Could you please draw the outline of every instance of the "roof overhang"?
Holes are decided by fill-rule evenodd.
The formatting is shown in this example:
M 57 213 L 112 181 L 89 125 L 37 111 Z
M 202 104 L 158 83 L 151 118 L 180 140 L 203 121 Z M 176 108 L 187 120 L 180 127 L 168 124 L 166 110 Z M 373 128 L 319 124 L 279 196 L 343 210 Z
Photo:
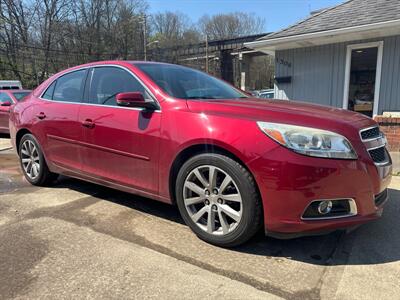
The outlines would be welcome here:
M 389 21 L 376 23 L 357 26 L 337 29 L 304 34 L 290 36 L 277 38 L 273 38 L 265 40 L 258 40 L 253 42 L 245 43 L 244 45 L 249 48 L 264 52 L 271 55 L 274 55 L 276 50 L 282 50 L 300 48 L 343 42 L 360 40 L 376 38 L 400 34 L 400 19 Z

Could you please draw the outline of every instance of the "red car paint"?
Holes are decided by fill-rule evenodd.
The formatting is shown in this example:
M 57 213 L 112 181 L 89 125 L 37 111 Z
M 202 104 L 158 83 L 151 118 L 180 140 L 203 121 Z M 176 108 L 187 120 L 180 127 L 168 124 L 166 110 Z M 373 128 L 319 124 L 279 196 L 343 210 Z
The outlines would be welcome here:
M 14 104 L 18 102 L 14 94 L 15 93 L 27 92 L 28 93 L 32 91 L 26 90 L 22 90 L 18 89 L 20 90 L 0 90 L 0 94 L 4 94 L 7 95 L 10 100 L 11 104 L 11 106 L 1 106 L 0 104 L 0 133 L 9 133 L 9 113 L 11 108 Z M 0 103 L 1 105 L 1 100 Z
M 18 133 L 22 130 L 31 132 L 39 142 L 51 171 L 83 179 L 169 203 L 173 202 L 173 189 L 171 185 L 172 166 L 182 151 L 201 145 L 210 149 L 217 147 L 231 153 L 251 172 L 255 179 L 262 198 L 265 228 L 266 232 L 283 233 L 311 232 L 353 226 L 375 219 L 381 215 L 383 206 L 375 207 L 374 196 L 385 190 L 390 182 L 391 165 L 375 166 L 359 136 L 360 129 L 378 125 L 372 119 L 350 111 L 298 102 L 259 99 L 191 100 L 176 99 L 169 96 L 131 62 L 110 61 L 90 64 L 73 68 L 55 75 L 37 88 L 26 100 L 14 106 L 10 119 L 10 128 L 12 141 L 15 147 Z M 130 70 L 142 81 L 155 96 L 160 106 L 160 110 L 149 112 L 106 106 L 74 104 L 43 100 L 39 97 L 52 81 L 68 71 L 98 65 L 118 65 Z M 267 136 L 258 128 L 256 121 L 276 122 L 320 128 L 341 134 L 350 141 L 358 155 L 358 160 L 346 160 L 311 157 L 298 154 L 278 144 Z M 301 216 L 308 204 L 314 199 L 354 198 L 356 202 L 359 214 L 352 217 L 326 220 L 303 221 Z

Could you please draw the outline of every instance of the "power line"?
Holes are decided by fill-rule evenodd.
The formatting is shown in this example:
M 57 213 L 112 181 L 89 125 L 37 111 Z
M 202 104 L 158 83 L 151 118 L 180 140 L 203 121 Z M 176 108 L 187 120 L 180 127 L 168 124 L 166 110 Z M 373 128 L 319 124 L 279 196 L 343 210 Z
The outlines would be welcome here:
M 98 52 L 88 53 L 90 52 L 64 50 L 47 48 L 43 47 L 28 45 L 19 45 L 15 48 L 25 48 L 29 49 L 40 50 L 48 52 L 55 52 L 63 54 L 75 54 L 79 55 L 98 56 L 116 56 L 124 54 L 125 53 L 121 53 L 113 52 L 115 53 L 103 52 Z M 142 55 L 145 53 L 140 51 L 136 51 L 134 52 L 127 52 L 128 55 L 138 55 L 136 54 Z M 15 47 L 15 46 L 9 43 L 1 42 L 0 41 L 0 45 L 6 45 Z

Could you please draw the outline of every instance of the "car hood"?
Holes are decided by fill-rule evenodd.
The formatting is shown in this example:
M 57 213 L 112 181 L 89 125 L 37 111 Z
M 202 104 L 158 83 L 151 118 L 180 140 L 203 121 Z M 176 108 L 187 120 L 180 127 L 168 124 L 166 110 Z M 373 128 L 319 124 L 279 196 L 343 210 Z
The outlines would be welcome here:
M 189 109 L 193 112 L 204 113 L 210 115 L 214 114 L 258 121 L 278 122 L 297 125 L 315 127 L 329 130 L 338 129 L 345 127 L 351 127 L 362 128 L 376 124 L 372 119 L 364 115 L 347 110 L 297 101 L 275 100 L 270 100 L 254 98 L 247 98 L 245 99 L 229 99 L 207 100 L 188 100 L 187 103 Z

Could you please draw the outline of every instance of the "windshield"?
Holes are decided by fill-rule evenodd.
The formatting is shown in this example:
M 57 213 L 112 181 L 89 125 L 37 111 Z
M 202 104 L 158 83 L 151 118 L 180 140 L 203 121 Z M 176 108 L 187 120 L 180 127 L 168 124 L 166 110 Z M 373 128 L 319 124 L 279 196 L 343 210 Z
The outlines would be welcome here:
M 29 95 L 30 92 L 14 92 L 13 95 L 17 101 L 20 101 L 21 100 L 28 95 Z
M 137 67 L 147 75 L 162 89 L 169 95 L 176 98 L 187 99 L 223 99 L 246 98 L 248 97 L 244 94 L 223 81 L 196 70 L 181 66 L 164 64 L 153 64 L 139 63 L 134 65 Z

